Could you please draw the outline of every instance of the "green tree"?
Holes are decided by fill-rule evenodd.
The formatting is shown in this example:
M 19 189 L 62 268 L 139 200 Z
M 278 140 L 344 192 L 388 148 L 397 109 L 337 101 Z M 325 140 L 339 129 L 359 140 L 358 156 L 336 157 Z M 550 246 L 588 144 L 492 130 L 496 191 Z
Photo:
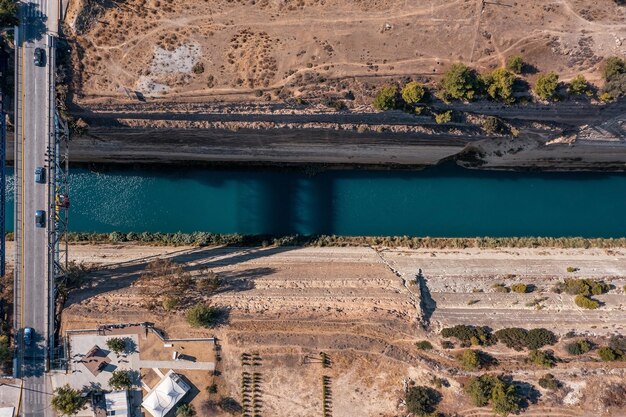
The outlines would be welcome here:
M 511 285 L 511 289 L 513 292 L 520 293 L 527 293 L 529 289 L 528 285 L 521 283 L 516 283 Z
M 626 73 L 626 60 L 622 59 L 618 57 L 608 57 L 604 63 L 603 74 L 606 82 L 610 81 L 616 76 L 620 74 Z
M 484 77 L 484 81 L 488 95 L 493 99 L 502 101 L 510 104 L 516 100 L 513 96 L 513 87 L 516 77 L 512 72 L 504 68 L 498 68 L 488 74 Z
M 55 389 L 51 402 L 52 406 L 56 412 L 62 415 L 70 416 L 75 414 L 82 409 L 86 402 L 79 391 L 72 388 L 68 384 Z
M 455 63 L 444 75 L 442 81 L 442 86 L 444 91 L 447 96 L 457 99 L 472 101 L 479 94 L 482 88 L 481 81 L 474 70 L 461 63 Z
M 18 18 L 18 13 L 17 4 L 15 0 L 0 0 L 0 27 L 4 28 L 17 25 L 19 23 Z
M 582 74 L 578 74 L 569 84 L 569 89 L 570 94 L 577 95 L 583 95 L 590 91 L 590 87 L 585 77 Z
M 616 361 L 621 359 L 619 352 L 607 346 L 603 346 L 598 349 L 598 354 L 602 360 L 603 361 L 607 362 L 612 361 Z
M 202 303 L 198 303 L 190 308 L 187 312 L 186 315 L 187 322 L 193 327 L 204 327 L 208 328 L 217 325 L 222 314 L 219 308 Z
M 495 116 L 487 116 L 482 123 L 482 126 L 485 131 L 489 133 L 505 133 L 506 129 L 506 126 L 503 121 L 499 118 Z M 496 291 L 499 292 L 508 292 L 507 287 L 503 284 L 497 288 L 501 288 L 505 291 Z M 496 287 L 491 287 L 494 288 Z
M 459 358 L 464 369 L 472 371 L 481 367 L 481 361 L 480 354 L 478 351 L 471 349 L 467 349 L 461 354 Z
M 121 390 L 130 389 L 133 385 L 131 376 L 131 372 L 127 370 L 117 370 L 113 372 L 111 377 L 109 380 L 109 384 L 113 389 L 117 390 Z
M 383 111 L 392 109 L 396 108 L 397 104 L 396 98 L 398 93 L 397 87 L 387 85 L 383 86 L 374 99 L 372 104 L 375 109 Z
M 580 294 L 575 297 L 575 304 L 580 307 L 586 309 L 596 309 L 600 307 L 600 303 L 596 300 L 584 295 Z
M 407 83 L 402 90 L 402 98 L 407 104 L 414 105 L 422 101 L 425 95 L 425 88 L 419 83 L 414 81 L 410 81 L 412 82 Z
M 437 391 L 429 387 L 423 386 L 416 386 L 408 388 L 405 400 L 406 402 L 408 411 L 419 416 L 426 416 L 434 412 L 438 404 L 441 400 L 441 394 Z
M 587 339 L 582 339 L 566 345 L 566 349 L 569 354 L 574 355 L 581 355 L 588 352 L 592 349 L 592 345 Z
M 422 350 L 429 350 L 433 349 L 433 348 L 432 344 L 428 341 L 427 340 L 424 340 L 416 342 L 416 345 L 417 349 Z
M 194 408 L 191 404 L 186 403 L 179 406 L 178 407 L 176 411 L 176 417 L 192 417 L 196 415 L 196 412 Z
M 550 368 L 554 366 L 556 362 L 555 357 L 549 352 L 537 350 L 530 350 L 528 357 L 529 362 L 530 362 L 543 367 Z
M 464 390 L 470 398 L 475 406 L 480 407 L 486 406 L 490 402 L 492 390 L 497 380 L 495 376 L 485 374 L 478 377 L 471 378 L 464 386 Z
M 114 337 L 114 338 L 107 339 L 106 344 L 109 349 L 115 353 L 119 355 L 121 353 L 126 349 L 126 341 L 123 339 L 118 337 Z
M 555 390 L 559 388 L 561 384 L 554 376 L 554 375 L 548 373 L 541 377 L 538 382 L 539 386 L 545 389 L 551 390 Z
M 517 74 L 521 74 L 523 72 L 524 66 L 524 62 L 521 56 L 517 55 L 512 55 L 514 56 L 511 56 L 507 59 L 506 68 L 511 71 Z
M 519 411 L 520 407 L 519 403 L 520 401 L 515 391 L 515 387 L 499 379 L 497 379 L 493 387 L 491 394 L 491 398 L 493 410 L 496 414 L 504 416 Z
M 441 113 L 435 114 L 434 113 L 435 120 L 437 124 L 442 124 L 449 123 L 452 119 L 452 112 L 453 111 L 449 110 Z
M 558 81 L 559 78 L 557 74 L 553 72 L 548 72 L 550 73 L 540 75 L 537 80 L 535 87 L 535 93 L 541 98 L 545 100 L 551 100 L 555 98 L 559 82 Z

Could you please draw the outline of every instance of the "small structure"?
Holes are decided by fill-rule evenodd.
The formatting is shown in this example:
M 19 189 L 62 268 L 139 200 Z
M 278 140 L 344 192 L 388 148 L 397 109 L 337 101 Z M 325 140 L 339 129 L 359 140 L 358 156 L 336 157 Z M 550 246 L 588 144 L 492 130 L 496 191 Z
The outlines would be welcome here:
M 111 361 L 102 349 L 97 345 L 96 345 L 90 349 L 83 359 L 83 362 L 86 368 L 96 377 Z
M 144 398 L 142 405 L 153 417 L 164 417 L 186 394 L 192 388 L 178 375 L 170 370 L 160 381 Z
M 129 417 L 130 413 L 129 409 L 128 392 L 126 391 L 115 391 L 110 393 L 105 394 L 105 398 L 106 416 Z
M 0 410 L 0 417 L 13 417 L 15 412 L 15 408 L 13 407 L 1 407 Z

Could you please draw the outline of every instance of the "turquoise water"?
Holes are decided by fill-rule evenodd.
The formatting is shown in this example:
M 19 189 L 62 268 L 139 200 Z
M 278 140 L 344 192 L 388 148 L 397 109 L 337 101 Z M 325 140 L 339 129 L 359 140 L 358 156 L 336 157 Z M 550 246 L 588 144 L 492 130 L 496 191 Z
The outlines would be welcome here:
M 71 195 L 70 227 L 71 231 L 138 231 L 182 232 L 203 231 L 219 233 L 272 234 L 404 235 L 449 237 L 496 236 L 553 236 L 626 237 L 626 175 L 594 173 L 513 173 L 472 171 L 446 165 L 419 172 L 338 170 L 309 175 L 301 170 L 186 168 L 139 169 L 119 168 L 97 172 L 73 168 L 70 179 Z M 9 197 L 8 230 L 12 229 L 13 200 Z

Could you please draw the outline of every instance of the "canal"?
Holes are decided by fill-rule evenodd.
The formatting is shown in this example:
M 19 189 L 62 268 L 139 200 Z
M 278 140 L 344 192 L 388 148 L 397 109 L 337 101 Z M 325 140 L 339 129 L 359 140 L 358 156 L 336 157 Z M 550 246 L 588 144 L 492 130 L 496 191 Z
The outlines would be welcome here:
M 188 232 L 203 231 L 218 233 L 279 234 L 399 235 L 444 237 L 503 236 L 545 236 L 626 237 L 626 174 L 590 173 L 530 173 L 473 171 L 451 166 L 442 166 L 420 171 L 329 170 L 314 174 L 299 169 L 149 168 L 118 167 L 97 172 L 82 168 L 71 170 L 70 184 L 71 192 L 70 230 L 75 231 L 111 232 L 116 231 Z M 8 196 L 8 231 L 13 229 L 13 197 Z M 10 177 L 7 190 L 12 194 L 13 182 Z

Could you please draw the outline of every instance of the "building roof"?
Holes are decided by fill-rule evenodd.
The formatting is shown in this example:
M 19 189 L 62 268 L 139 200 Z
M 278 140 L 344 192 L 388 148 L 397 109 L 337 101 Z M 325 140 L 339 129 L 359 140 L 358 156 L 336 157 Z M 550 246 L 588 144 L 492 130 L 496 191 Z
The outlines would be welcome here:
M 109 359 L 107 354 L 98 346 L 94 345 L 91 350 L 87 353 L 83 359 L 83 362 L 86 368 L 96 377 L 108 363 L 109 364 L 111 360 Z
M 0 408 L 0 417 L 13 417 L 14 415 L 14 407 L 4 407 Z
M 105 394 L 106 416 L 126 417 L 130 416 L 127 391 L 115 391 L 110 393 Z
M 144 398 L 142 405 L 153 417 L 164 417 L 186 394 L 192 388 L 178 375 L 170 370 L 161 380 Z

